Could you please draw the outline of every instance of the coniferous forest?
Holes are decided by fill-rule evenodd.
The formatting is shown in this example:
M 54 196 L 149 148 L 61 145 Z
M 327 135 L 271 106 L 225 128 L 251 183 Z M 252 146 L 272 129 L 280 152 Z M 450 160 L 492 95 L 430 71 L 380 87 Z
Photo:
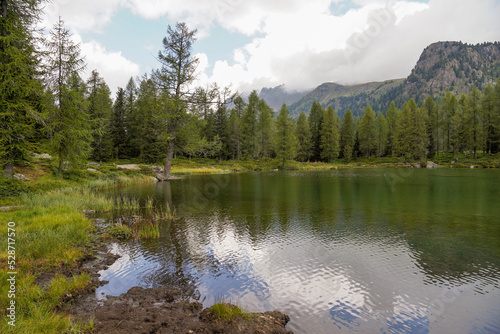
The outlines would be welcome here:
M 468 94 L 456 96 L 449 92 L 436 101 L 430 96 L 419 106 L 412 98 L 402 105 L 390 104 L 388 110 L 373 110 L 368 104 L 361 117 L 354 118 L 350 109 L 340 119 L 331 106 L 325 110 L 318 102 L 313 103 L 307 116 L 304 112 L 294 119 L 285 105 L 278 111 L 271 109 L 255 90 L 247 99 L 215 84 L 207 89 L 193 87 L 197 59 L 191 55 L 192 44 L 196 41 L 196 31 L 190 31 L 183 22 L 168 28 L 158 58 L 158 69 L 139 78 L 132 78 L 112 96 L 111 90 L 95 68 L 87 79 L 81 76 L 87 65 L 78 44 L 74 43 L 62 19 L 44 36 L 33 28 L 40 15 L 41 0 L 1 2 L 3 17 L 0 29 L 0 55 L 2 70 L 0 109 L 0 157 L 5 175 L 12 176 L 13 166 L 29 159 L 28 153 L 45 151 L 55 155 L 59 172 L 68 164 L 73 166 L 85 160 L 104 161 L 119 159 L 133 159 L 147 163 L 165 163 L 164 177 L 168 179 L 172 160 L 176 157 L 206 157 L 220 160 L 277 158 L 284 165 L 287 160 L 333 162 L 340 158 L 347 162 L 362 157 L 401 157 L 404 161 L 429 159 L 442 154 L 452 154 L 457 159 L 464 154 L 476 158 L 480 154 L 498 153 L 500 149 L 500 82 L 486 85 L 482 91 L 475 88 Z

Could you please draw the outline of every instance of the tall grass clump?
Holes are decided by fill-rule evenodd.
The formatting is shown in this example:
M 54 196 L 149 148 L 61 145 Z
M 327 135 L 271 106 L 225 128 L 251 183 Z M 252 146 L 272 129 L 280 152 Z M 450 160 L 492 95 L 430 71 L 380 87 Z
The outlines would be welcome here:
M 247 321 L 251 320 L 252 316 L 251 313 L 246 312 L 236 305 L 227 302 L 223 299 L 222 301 L 216 303 L 209 308 L 218 319 L 224 321 L 232 321 L 239 317 L 240 317 Z

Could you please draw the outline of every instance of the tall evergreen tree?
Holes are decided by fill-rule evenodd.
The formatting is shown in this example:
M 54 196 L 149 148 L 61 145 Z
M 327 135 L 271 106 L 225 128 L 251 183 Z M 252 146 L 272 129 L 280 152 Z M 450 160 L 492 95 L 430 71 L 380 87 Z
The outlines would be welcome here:
M 293 119 L 289 115 L 289 111 L 285 103 L 283 105 L 277 117 L 276 122 L 276 155 L 278 159 L 282 161 L 282 166 L 283 168 L 287 160 L 293 159 L 296 155 L 296 139 L 295 135 Z
M 376 119 L 376 128 L 377 150 L 377 156 L 381 157 L 386 155 L 387 146 L 388 138 L 388 124 L 386 119 L 383 114 L 379 112 Z
M 87 156 L 89 149 L 89 143 L 91 136 L 89 125 L 89 119 L 86 109 L 84 98 L 86 87 L 78 75 L 86 67 L 84 59 L 80 54 L 80 45 L 73 43 L 70 32 L 64 27 L 64 23 L 60 18 L 50 33 L 50 38 L 47 43 L 49 54 L 47 61 L 48 65 L 48 84 L 51 91 L 54 95 L 55 105 L 50 114 L 51 146 L 59 160 L 59 172 L 63 167 L 63 161 L 75 162 Z
M 386 114 L 387 124 L 387 151 L 388 155 L 393 155 L 394 142 L 395 138 L 397 120 L 399 112 L 394 102 L 395 101 L 392 101 L 389 106 L 388 110 Z
M 140 115 L 136 111 L 136 103 L 138 95 L 138 89 L 135 80 L 131 77 L 128 82 L 124 92 L 124 122 L 126 134 L 122 150 L 122 157 L 137 157 L 140 151 L 139 146 L 134 145 L 133 143 L 138 140 L 142 134 L 140 131 Z
M 35 149 L 33 139 L 36 133 L 37 124 L 44 124 L 40 102 L 43 91 L 42 85 L 38 79 L 39 56 L 36 47 L 36 43 L 34 35 L 34 27 L 41 13 L 41 0 L 33 0 L 15 1 L 1 0 L 0 5 L 1 16 L 0 21 L 0 160 L 6 176 L 13 177 L 13 164 L 21 162 L 27 158 L 27 153 Z
M 296 127 L 296 136 L 298 145 L 297 150 L 297 160 L 303 162 L 308 161 L 311 156 L 312 151 L 311 134 L 309 124 L 306 115 L 302 112 L 299 116 Z
M 258 153 L 258 126 L 257 122 L 258 116 L 258 107 L 260 100 L 256 91 L 255 90 L 250 93 L 249 100 L 248 105 L 247 105 L 241 120 L 241 133 L 242 149 L 244 154 L 247 158 L 252 159 L 256 157 Z
M 411 148 L 412 144 L 412 132 L 411 130 L 413 125 L 412 123 L 413 119 L 412 110 L 408 102 L 404 103 L 401 111 L 398 116 L 396 126 L 394 138 L 393 154 L 397 156 L 403 156 L 406 163 L 412 156 L 412 152 Z
M 221 161 L 227 158 L 230 154 L 230 144 L 229 121 L 227 107 L 222 101 L 218 103 L 217 109 L 214 115 L 214 124 L 215 132 L 219 137 L 221 146 L 220 147 L 220 151 L 216 152 L 220 162 Z
M 272 109 L 269 107 L 263 99 L 260 99 L 258 106 L 259 115 L 258 116 L 258 135 L 259 153 L 261 157 L 267 158 L 271 156 L 273 150 L 274 142 L 273 136 L 274 130 L 274 122 Z
M 113 154 L 116 159 L 125 157 L 124 150 L 127 143 L 127 123 L 125 101 L 125 92 L 122 87 L 118 89 L 113 107 L 113 111 L 111 119 L 111 136 L 114 150 Z
M 429 145 L 427 149 L 428 153 L 428 157 L 430 158 L 439 153 L 439 130 L 440 119 L 439 108 L 437 104 L 430 95 L 428 96 L 424 102 L 422 108 L 427 115 L 428 122 L 427 127 L 427 135 L 429 139 Z
M 319 102 L 314 102 L 311 107 L 309 115 L 309 121 L 311 134 L 312 148 L 312 160 L 319 160 L 321 157 L 321 135 L 320 133 L 324 115 L 325 111 Z
M 326 112 L 323 120 L 323 124 L 321 130 L 321 158 L 331 163 L 338 158 L 340 149 L 340 145 L 339 140 L 340 137 L 339 132 L 340 120 L 331 106 L 329 106 Z
M 473 87 L 471 93 L 468 95 L 466 105 L 467 122 L 471 128 L 472 134 L 472 147 L 474 158 L 475 160 L 477 157 L 477 150 L 483 150 L 483 129 L 481 121 L 481 92 L 475 87 Z
M 182 22 L 176 24 L 175 30 L 169 25 L 167 29 L 167 35 L 163 40 L 163 51 L 159 51 L 158 58 L 162 66 L 160 70 L 155 72 L 156 80 L 161 88 L 164 95 L 164 103 L 167 126 L 166 130 L 168 143 L 167 155 L 165 162 L 163 180 L 167 180 L 170 176 L 170 172 L 175 148 L 176 132 L 181 128 L 187 117 L 187 106 L 192 100 L 189 85 L 195 78 L 195 71 L 199 60 L 191 54 L 192 43 L 196 40 L 196 30 L 189 30 L 186 24 Z M 171 103 L 166 103 L 165 98 L 171 99 Z
M 91 154 L 91 158 L 99 161 L 108 159 L 112 157 L 113 145 L 113 140 L 111 134 L 111 125 L 112 103 L 110 96 L 111 92 L 109 88 L 102 77 L 100 77 L 98 72 L 95 70 L 91 72 L 91 76 L 87 82 L 87 86 L 89 91 L 88 100 L 88 111 L 93 139 L 91 145 L 92 150 Z
M 443 116 L 442 119 L 443 141 L 444 145 L 443 147 L 446 152 L 450 152 L 452 149 L 452 137 L 454 129 L 452 124 L 454 124 L 453 119 L 457 110 L 458 106 L 458 101 L 456 97 L 450 91 L 446 91 L 444 101 L 442 107 L 441 106 Z
M 460 152 L 468 151 L 472 149 L 472 145 L 473 137 L 472 128 L 469 123 L 470 119 L 468 116 L 466 102 L 466 96 L 462 95 L 456 106 L 454 114 L 451 121 L 451 128 L 453 129 L 450 140 L 456 160 L 458 160 Z
M 422 108 L 417 107 L 413 100 L 410 100 L 410 108 L 412 108 L 413 116 L 413 121 L 412 134 L 413 138 L 412 145 L 412 153 L 414 158 L 420 161 L 425 158 L 428 154 L 429 140 L 428 132 L 427 132 L 429 121 L 427 112 Z M 412 103 L 414 103 L 414 109 Z
M 496 115 L 495 113 L 496 105 L 497 101 L 495 101 L 495 91 L 491 84 L 488 84 L 483 91 L 483 97 L 481 103 L 482 111 L 481 111 L 483 122 L 483 131 L 485 143 L 484 145 L 487 153 L 491 155 L 495 140 L 495 119 Z
M 348 162 L 352 160 L 354 147 L 356 138 L 355 133 L 354 123 L 353 116 L 351 110 L 347 110 L 343 117 L 342 122 L 340 133 L 340 148 L 343 158 Z
M 376 133 L 376 126 L 375 122 L 376 116 L 373 110 L 370 105 L 366 106 L 359 128 L 359 140 L 360 150 L 362 154 L 369 158 L 371 157 L 376 150 L 377 146 Z

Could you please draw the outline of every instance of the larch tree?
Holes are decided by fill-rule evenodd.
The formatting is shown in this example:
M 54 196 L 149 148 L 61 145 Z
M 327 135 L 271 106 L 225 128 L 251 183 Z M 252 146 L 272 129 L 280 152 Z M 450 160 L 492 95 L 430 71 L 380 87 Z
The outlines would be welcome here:
M 290 113 L 286 105 L 287 104 L 283 104 L 281 109 L 277 117 L 276 122 L 276 142 L 275 146 L 277 158 L 282 161 L 282 169 L 287 161 L 293 159 L 296 155 L 296 146 L 297 146 L 294 128 L 294 123 L 293 118 L 289 116 Z
M 97 161 L 106 160 L 112 157 L 113 153 L 113 140 L 111 136 L 111 127 L 112 105 L 113 103 L 110 96 L 111 92 L 108 86 L 96 70 L 93 70 L 89 79 L 87 82 L 88 94 L 88 109 L 87 111 L 89 115 L 92 134 L 93 139 L 91 145 L 92 150 L 91 154 L 91 158 Z
M 0 162 L 7 177 L 13 177 L 13 165 L 27 159 L 27 154 L 35 149 L 33 138 L 36 133 L 37 124 L 44 124 L 44 118 L 40 101 L 43 93 L 43 88 L 39 78 L 39 69 L 40 59 L 36 41 L 34 26 L 41 14 L 41 0 L 0 0 L 0 7 L 1 16 L 0 21 Z
M 359 126 L 358 133 L 359 142 L 360 148 L 360 152 L 367 157 L 370 158 L 375 151 L 377 147 L 376 132 L 376 126 L 375 122 L 376 118 L 375 112 L 373 110 L 370 105 L 367 105 Z
M 258 135 L 259 153 L 262 158 L 269 158 L 273 151 L 274 141 L 273 137 L 274 131 L 274 123 L 273 112 L 272 110 L 263 99 L 260 99 L 258 106 L 259 115 L 258 116 Z
M 397 120 L 394 138 L 393 147 L 393 154 L 397 156 L 403 156 L 406 162 L 412 157 L 412 153 L 411 149 L 412 143 L 411 144 L 412 138 L 412 125 L 413 119 L 412 110 L 408 102 L 403 104 L 403 107 L 399 115 Z
M 299 116 L 296 127 L 296 137 L 298 145 L 297 150 L 297 160 L 303 162 L 308 161 L 311 156 L 312 150 L 311 134 L 307 116 L 302 112 Z
M 161 64 L 161 69 L 155 72 L 155 78 L 157 83 L 165 96 L 162 104 L 166 110 L 164 110 L 168 145 L 163 177 L 161 180 L 169 180 L 171 168 L 175 147 L 176 133 L 183 124 L 186 118 L 188 105 L 192 102 L 192 96 L 190 85 L 195 78 L 195 73 L 198 63 L 198 59 L 191 54 L 192 45 L 196 40 L 196 30 L 189 30 L 185 22 L 176 23 L 175 29 L 169 25 L 167 29 L 167 35 L 163 40 L 163 50 L 158 52 L 158 59 Z M 171 101 L 167 103 L 164 99 L 167 98 Z
M 495 119 L 498 115 L 495 115 L 496 109 L 496 103 L 499 103 L 495 99 L 495 91 L 492 85 L 488 84 L 485 88 L 483 92 L 483 97 L 481 102 L 483 123 L 483 129 L 485 144 L 486 153 L 491 154 L 495 141 Z
M 388 129 L 387 138 L 387 151 L 388 155 L 393 155 L 395 137 L 397 120 L 399 112 L 393 100 L 390 104 L 386 114 L 387 124 L 387 131 Z
M 386 119 L 383 114 L 379 112 L 376 119 L 376 129 L 377 151 L 377 156 L 380 157 L 385 156 L 386 154 L 388 138 L 388 124 Z
M 345 161 L 350 162 L 353 156 L 353 152 L 356 138 L 355 133 L 354 121 L 353 116 L 351 110 L 347 110 L 343 117 L 340 132 L 340 150 Z
M 113 106 L 111 120 L 110 129 L 112 141 L 114 149 L 113 155 L 116 159 L 124 157 L 124 151 L 127 141 L 127 123 L 125 101 L 125 92 L 122 88 L 118 88 Z
M 329 106 L 324 116 L 323 123 L 320 133 L 321 135 L 321 158 L 326 161 L 331 162 L 338 158 L 340 149 L 339 137 L 339 128 L 340 122 L 338 117 L 335 112 L 331 106 Z
M 309 115 L 309 122 L 311 134 L 312 144 L 312 160 L 319 160 L 321 155 L 321 135 L 320 133 L 324 115 L 325 111 L 319 102 L 314 102 L 311 107 Z
M 73 42 L 69 30 L 64 27 L 64 22 L 60 18 L 51 32 L 46 44 L 48 50 L 47 65 L 47 76 L 48 86 L 54 98 L 55 102 L 49 116 L 49 127 L 51 135 L 51 146 L 59 160 L 58 170 L 62 171 L 64 160 L 74 163 L 87 157 L 90 149 L 91 134 L 88 115 L 86 110 L 85 97 L 86 87 L 79 75 L 85 68 L 85 61 L 80 52 L 80 45 Z
M 251 159 L 255 158 L 258 154 L 258 107 L 260 100 L 256 91 L 254 90 L 250 94 L 248 103 L 242 116 L 240 126 L 241 124 L 241 133 L 242 149 L 245 157 Z
M 482 100 L 481 92 L 475 87 L 473 87 L 471 93 L 467 97 L 466 107 L 465 109 L 467 117 L 467 122 L 471 128 L 472 134 L 472 147 L 474 159 L 477 159 L 477 151 L 483 149 L 483 130 L 482 121 L 481 98 Z

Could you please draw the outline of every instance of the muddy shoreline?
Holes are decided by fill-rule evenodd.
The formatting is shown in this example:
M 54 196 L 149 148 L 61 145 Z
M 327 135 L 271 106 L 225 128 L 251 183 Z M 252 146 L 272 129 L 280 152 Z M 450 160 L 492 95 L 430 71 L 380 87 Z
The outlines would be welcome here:
M 89 272 L 92 281 L 91 285 L 84 294 L 72 299 L 62 311 L 68 313 L 74 320 L 87 322 L 92 318 L 94 323 L 94 333 L 173 333 L 247 333 L 270 334 L 293 334 L 285 328 L 290 319 L 287 315 L 277 311 L 258 313 L 251 313 L 245 320 L 240 316 L 228 321 L 221 320 L 209 309 L 204 309 L 201 303 L 194 301 L 183 295 L 179 289 L 167 286 L 147 289 L 139 287 L 133 287 L 128 292 L 118 296 L 108 296 L 106 300 L 98 300 L 94 289 L 109 282 L 99 280 L 99 272 L 110 266 L 120 257 L 109 252 L 108 244 L 102 244 L 93 250 L 93 254 L 82 261 L 75 272 Z M 50 275 L 40 277 L 40 283 L 43 285 Z

